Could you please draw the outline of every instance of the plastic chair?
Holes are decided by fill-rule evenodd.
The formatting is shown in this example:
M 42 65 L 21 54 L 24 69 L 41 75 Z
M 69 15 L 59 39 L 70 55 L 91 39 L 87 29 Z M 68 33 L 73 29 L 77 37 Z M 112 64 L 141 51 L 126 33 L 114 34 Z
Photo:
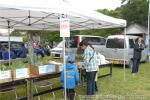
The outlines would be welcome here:
M 15 93 L 16 100 L 18 97 L 16 91 L 16 87 L 10 86 L 8 87 L 1 87 L 0 89 L 0 93 L 6 93 L 10 92 Z
M 34 86 L 37 94 L 38 92 L 37 86 L 38 87 L 50 87 L 50 89 L 53 89 L 53 84 L 51 82 L 47 81 L 42 81 L 44 82 L 36 82 L 35 81 Z M 56 93 L 52 92 L 53 98 L 55 98 L 55 94 Z M 38 100 L 40 100 L 40 96 L 38 96 Z

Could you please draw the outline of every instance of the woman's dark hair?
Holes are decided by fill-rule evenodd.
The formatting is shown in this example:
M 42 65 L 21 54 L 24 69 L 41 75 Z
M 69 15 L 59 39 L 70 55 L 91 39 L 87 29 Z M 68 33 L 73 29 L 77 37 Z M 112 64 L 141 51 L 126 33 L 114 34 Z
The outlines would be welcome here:
M 79 46 L 83 46 L 83 45 L 87 46 L 90 45 L 87 40 L 83 39 L 85 40 L 82 40 L 79 44 Z
M 85 39 L 83 40 L 79 43 L 79 46 L 84 46 L 82 45 L 89 46 L 93 49 L 95 48 Z
M 136 44 L 141 37 L 139 37 L 135 39 Z M 145 44 L 144 40 L 142 38 L 141 43 L 144 44 Z

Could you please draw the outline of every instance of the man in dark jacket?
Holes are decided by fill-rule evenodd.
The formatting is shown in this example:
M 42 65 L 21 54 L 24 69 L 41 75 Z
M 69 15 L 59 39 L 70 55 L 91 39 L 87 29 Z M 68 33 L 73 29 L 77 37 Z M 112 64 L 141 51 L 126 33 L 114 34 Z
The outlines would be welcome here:
M 133 60 L 133 64 L 132 73 L 137 73 L 139 68 L 140 58 L 141 60 L 141 53 L 143 49 L 144 51 L 145 46 L 142 42 L 142 38 L 138 37 L 135 41 L 134 50 Z

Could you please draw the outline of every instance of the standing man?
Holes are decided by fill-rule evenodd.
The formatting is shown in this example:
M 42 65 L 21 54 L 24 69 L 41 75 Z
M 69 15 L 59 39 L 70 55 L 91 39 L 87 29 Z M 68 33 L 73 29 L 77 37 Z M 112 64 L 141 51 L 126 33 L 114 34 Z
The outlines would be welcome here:
M 86 70 L 87 85 L 87 95 L 89 96 L 90 95 L 94 95 L 95 90 L 96 92 L 95 87 L 95 80 L 96 72 L 97 72 L 99 68 L 98 65 L 97 65 L 95 60 L 94 59 L 95 50 L 94 49 L 86 40 L 82 40 L 84 41 L 81 41 L 79 45 L 82 50 L 84 50 L 84 55 L 83 53 L 84 59 L 84 67 Z
M 138 72 L 140 60 L 141 58 L 141 53 L 143 49 L 144 51 L 145 46 L 141 37 L 138 37 L 135 41 L 134 49 L 133 62 L 133 66 L 132 71 L 133 75 Z

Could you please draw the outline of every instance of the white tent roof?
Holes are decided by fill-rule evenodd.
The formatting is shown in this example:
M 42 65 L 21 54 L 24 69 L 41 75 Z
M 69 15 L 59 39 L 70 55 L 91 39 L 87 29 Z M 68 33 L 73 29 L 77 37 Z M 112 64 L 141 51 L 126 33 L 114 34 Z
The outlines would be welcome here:
M 70 24 L 71 30 L 75 30 L 94 29 L 108 28 L 119 27 L 125 27 L 126 25 L 126 21 L 121 19 L 117 19 L 97 12 L 95 11 L 87 11 L 84 9 L 78 9 L 78 6 L 74 6 L 63 2 L 60 1 L 62 0 L 0 0 L 0 28 L 8 28 L 8 21 L 10 22 L 10 26 L 11 28 L 27 30 L 39 30 L 43 29 L 48 30 L 59 30 L 59 19 L 60 15 L 65 14 L 64 16 L 70 19 Z

